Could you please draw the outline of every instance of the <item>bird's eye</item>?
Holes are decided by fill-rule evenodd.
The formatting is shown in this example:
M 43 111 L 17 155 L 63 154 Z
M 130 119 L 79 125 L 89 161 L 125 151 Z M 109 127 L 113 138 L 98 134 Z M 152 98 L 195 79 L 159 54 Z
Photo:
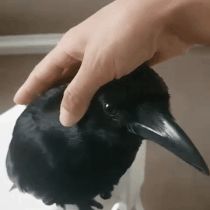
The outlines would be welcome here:
M 104 106 L 104 111 L 108 114 L 112 116 L 116 115 L 117 113 L 117 111 L 112 107 L 113 106 L 107 103 L 105 103 Z

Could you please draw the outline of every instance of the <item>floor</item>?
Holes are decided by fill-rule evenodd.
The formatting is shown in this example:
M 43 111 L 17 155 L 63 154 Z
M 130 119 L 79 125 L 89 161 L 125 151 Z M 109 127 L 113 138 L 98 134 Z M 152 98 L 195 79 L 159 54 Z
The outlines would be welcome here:
M 172 111 L 177 121 L 188 134 L 198 148 L 210 167 L 210 143 L 209 139 L 210 133 L 210 96 L 209 92 L 210 88 L 210 49 L 206 48 L 189 53 L 185 56 L 175 59 L 160 65 L 155 68 L 168 84 L 171 96 L 172 107 Z M 201 174 L 159 146 L 152 143 L 148 142 L 146 160 L 146 172 L 145 181 L 141 195 L 145 210 L 209 210 L 210 208 L 210 178 Z M 33 68 L 33 67 L 44 55 L 32 55 L 28 56 L 25 55 L 21 56 L 5 56 L 0 57 L 0 114 L 14 105 L 12 99 L 15 92 Z

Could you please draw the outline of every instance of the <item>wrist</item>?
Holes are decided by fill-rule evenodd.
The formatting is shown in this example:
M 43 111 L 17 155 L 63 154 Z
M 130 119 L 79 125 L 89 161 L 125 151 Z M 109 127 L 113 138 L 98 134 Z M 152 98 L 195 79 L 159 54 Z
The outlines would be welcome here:
M 164 28 L 167 30 L 171 30 L 172 33 L 176 33 L 177 36 L 185 42 L 191 45 L 194 44 L 210 44 L 210 0 L 128 0 L 115 0 L 122 3 L 127 9 L 132 8 L 135 12 L 139 10 L 139 13 L 145 12 L 148 13 L 147 17 L 152 20 L 159 24 L 157 25 Z
M 171 7 L 166 13 L 168 17 L 167 20 L 166 28 L 172 31 L 178 35 L 182 40 L 191 45 L 196 44 L 205 44 L 209 45 L 210 43 L 210 1 L 208 0 L 182 0 L 180 1 L 178 0 L 171 5 Z

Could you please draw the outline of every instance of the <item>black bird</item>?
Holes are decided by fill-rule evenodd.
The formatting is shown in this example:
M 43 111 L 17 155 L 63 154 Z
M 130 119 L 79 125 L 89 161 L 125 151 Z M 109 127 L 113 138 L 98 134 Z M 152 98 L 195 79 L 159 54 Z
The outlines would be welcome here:
M 86 114 L 79 123 L 69 128 L 62 126 L 59 121 L 59 109 L 65 86 L 60 86 L 50 90 L 40 97 L 26 108 L 17 121 L 9 148 L 6 163 L 9 178 L 19 190 L 32 194 L 48 205 L 55 204 L 62 206 L 66 204 L 76 204 L 82 210 L 91 210 L 93 207 L 102 208 L 102 205 L 94 200 L 95 195 L 99 195 L 105 199 L 111 198 L 111 192 L 121 177 L 131 165 L 139 148 L 143 139 L 147 139 L 157 143 L 167 149 L 205 174 L 209 174 L 208 168 L 198 151 L 188 137 L 175 121 L 169 110 L 169 98 L 168 89 L 162 78 L 146 65 L 142 65 L 132 73 L 118 80 L 114 80 L 101 88 L 94 97 Z

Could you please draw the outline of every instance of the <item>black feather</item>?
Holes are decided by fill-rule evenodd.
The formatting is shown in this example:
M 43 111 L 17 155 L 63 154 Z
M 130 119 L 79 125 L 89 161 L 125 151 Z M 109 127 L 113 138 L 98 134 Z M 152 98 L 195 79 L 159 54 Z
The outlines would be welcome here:
M 68 128 L 62 126 L 59 121 L 59 109 L 65 86 L 61 86 L 50 90 L 45 94 L 29 105 L 19 118 L 14 129 L 13 136 L 9 149 L 6 162 L 8 174 L 13 183 L 22 191 L 33 194 L 34 196 L 43 200 L 43 202 L 49 205 L 55 203 L 61 206 L 65 204 L 77 204 L 81 210 L 87 210 L 93 207 L 102 208 L 101 204 L 94 201 L 94 197 L 98 195 L 105 199 L 110 198 L 114 186 L 118 183 L 120 178 L 131 165 L 142 141 L 142 138 L 129 132 L 126 125 L 130 109 L 134 110 L 144 104 L 149 102 L 155 106 L 160 107 L 163 112 L 169 112 L 169 96 L 167 88 L 162 79 L 152 70 L 146 66 L 142 66 L 129 75 L 118 80 L 114 80 L 100 89 L 94 97 L 86 114 L 79 123 L 72 127 Z

